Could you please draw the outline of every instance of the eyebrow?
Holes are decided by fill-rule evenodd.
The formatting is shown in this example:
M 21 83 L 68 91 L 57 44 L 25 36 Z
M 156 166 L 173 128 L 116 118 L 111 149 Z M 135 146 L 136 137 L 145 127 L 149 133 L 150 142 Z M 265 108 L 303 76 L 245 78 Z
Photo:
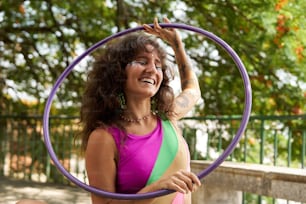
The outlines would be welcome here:
M 147 60 L 149 57 L 145 55 L 138 55 L 138 57 L 137 55 L 135 59 L 141 59 L 142 58 Z M 155 59 L 155 60 L 157 63 L 161 63 L 161 60 L 158 58 Z

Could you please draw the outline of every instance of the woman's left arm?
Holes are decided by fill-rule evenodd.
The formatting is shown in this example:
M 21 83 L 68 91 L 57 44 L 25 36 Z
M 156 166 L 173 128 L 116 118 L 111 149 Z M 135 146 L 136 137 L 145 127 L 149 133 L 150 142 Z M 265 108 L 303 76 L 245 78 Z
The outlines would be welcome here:
M 144 25 L 145 31 L 151 34 L 153 34 L 168 42 L 174 51 L 177 65 L 179 70 L 182 92 L 176 97 L 173 109 L 174 113 L 171 117 L 177 120 L 185 116 L 194 106 L 201 96 L 201 93 L 197 77 L 196 76 L 192 69 L 190 61 L 185 51 L 185 49 L 180 36 L 176 29 L 170 28 L 162 28 L 158 23 L 157 19 L 155 17 L 154 22 L 154 29 L 147 25 Z M 165 23 L 171 23 L 167 18 L 163 18 Z

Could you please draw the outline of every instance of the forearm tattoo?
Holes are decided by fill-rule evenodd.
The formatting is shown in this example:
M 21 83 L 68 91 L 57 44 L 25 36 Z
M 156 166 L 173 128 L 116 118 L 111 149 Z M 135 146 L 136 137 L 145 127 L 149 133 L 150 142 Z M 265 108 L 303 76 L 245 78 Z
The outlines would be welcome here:
M 179 50 L 179 44 L 177 39 L 175 38 L 174 42 L 174 46 L 176 50 Z
M 176 102 L 175 102 L 177 106 L 184 109 L 189 108 L 195 104 L 198 100 L 200 97 L 201 93 L 194 90 L 188 89 L 190 90 L 186 90 L 180 94 L 177 98 Z
M 182 77 L 186 76 L 186 65 L 185 64 L 181 64 L 183 65 L 179 66 L 180 70 L 179 68 L 181 75 L 182 76 L 184 76 Z
M 179 107 L 184 108 L 188 108 L 190 102 L 187 94 L 181 93 L 179 97 L 177 98 L 176 103 Z
M 178 42 L 178 39 L 175 39 L 174 42 L 174 47 L 176 54 L 176 58 L 180 75 L 181 83 L 181 88 L 183 89 L 194 86 L 197 86 L 198 83 L 197 80 L 193 74 L 188 60 L 185 52 L 183 48 L 180 51 L 180 43 L 182 42 Z
M 193 85 L 197 83 L 197 80 L 193 78 L 191 79 L 185 79 L 181 81 L 181 88 L 184 89 L 187 87 L 189 86 L 187 85 Z

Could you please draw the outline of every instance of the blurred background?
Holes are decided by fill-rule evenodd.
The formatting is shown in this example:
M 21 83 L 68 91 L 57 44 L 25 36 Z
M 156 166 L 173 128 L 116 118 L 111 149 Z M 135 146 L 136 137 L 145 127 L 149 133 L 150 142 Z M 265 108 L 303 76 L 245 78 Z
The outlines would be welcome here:
M 252 115 L 246 131 L 236 149 L 227 160 L 234 162 L 252 163 L 301 169 L 305 167 L 306 131 L 306 49 L 306 20 L 305 16 L 306 4 L 305 0 L 203 0 L 197 1 L 177 0 L 149 1 L 127 0 L 66 0 L 0 0 L 0 177 L 11 178 L 25 181 L 46 182 L 67 185 L 73 185 L 62 176 L 50 160 L 43 142 L 42 119 L 45 105 L 55 81 L 73 60 L 97 42 L 115 33 L 147 23 L 152 23 L 155 16 L 161 21 L 164 16 L 168 17 L 172 23 L 183 23 L 209 31 L 223 39 L 237 52 L 245 66 L 251 81 L 253 98 Z M 231 141 L 239 127 L 244 107 L 244 90 L 242 80 L 239 72 L 230 56 L 218 45 L 204 36 L 185 30 L 180 30 L 188 54 L 198 76 L 203 98 L 189 116 L 180 122 L 190 149 L 192 159 L 212 161 L 218 157 Z M 78 129 L 80 102 L 87 72 L 90 68 L 95 51 L 81 61 L 68 76 L 58 90 L 52 104 L 49 122 L 51 139 L 55 152 L 65 168 L 82 181 L 87 182 L 84 166 L 84 160 L 79 147 L 80 141 L 74 139 Z M 244 193 L 243 203 L 276 203 L 278 199 Z M 176 79 L 172 84 L 175 91 L 180 89 Z M 169 60 L 173 61 L 173 54 L 169 50 Z

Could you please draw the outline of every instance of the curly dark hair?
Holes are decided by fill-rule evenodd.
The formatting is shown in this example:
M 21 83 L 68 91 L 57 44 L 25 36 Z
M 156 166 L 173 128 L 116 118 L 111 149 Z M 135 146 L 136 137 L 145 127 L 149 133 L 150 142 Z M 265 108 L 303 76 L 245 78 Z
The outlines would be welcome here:
M 119 116 L 121 112 L 119 95 L 123 93 L 126 77 L 125 69 L 128 63 L 135 59 L 138 54 L 143 51 L 150 52 L 146 49 L 146 45 L 151 44 L 157 51 L 162 63 L 163 80 L 159 89 L 155 96 L 150 100 L 155 100 L 156 112 L 161 117 L 167 117 L 167 113 L 171 112 L 171 108 L 174 98 L 174 94 L 172 89 L 169 85 L 169 83 L 173 78 L 173 74 L 167 62 L 167 54 L 165 50 L 158 42 L 157 38 L 142 32 L 129 34 L 111 41 L 102 49 L 102 53 L 96 58 L 92 68 L 89 72 L 82 101 L 81 109 L 80 113 L 81 117 L 82 131 L 82 149 L 86 150 L 88 139 L 92 131 L 98 127 L 116 126 L 123 130 L 125 129 L 120 124 L 120 118 Z

